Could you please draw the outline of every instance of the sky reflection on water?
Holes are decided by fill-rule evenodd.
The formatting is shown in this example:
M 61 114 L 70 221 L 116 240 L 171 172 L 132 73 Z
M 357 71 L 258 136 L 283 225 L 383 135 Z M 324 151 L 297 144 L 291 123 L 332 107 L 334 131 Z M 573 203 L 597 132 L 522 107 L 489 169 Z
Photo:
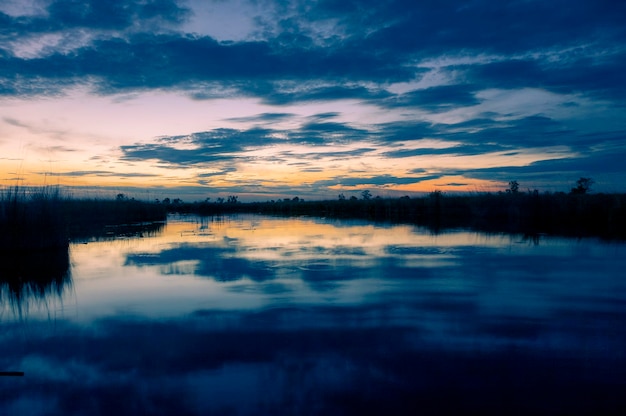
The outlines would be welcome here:
M 406 225 L 385 226 L 362 222 L 340 222 L 322 219 L 237 216 L 214 221 L 192 217 L 172 218 L 161 235 L 71 245 L 72 287 L 54 307 L 30 308 L 28 316 L 17 317 L 4 310 L 0 322 L 0 369 L 26 371 L 26 376 L 20 380 L 1 378 L 0 408 L 15 414 L 106 414 L 113 409 L 120 414 L 205 414 L 212 411 L 222 414 L 351 414 L 467 412 L 569 413 L 619 413 L 626 409 L 626 399 L 621 398 L 626 378 L 626 280 L 621 276 L 626 265 L 625 244 L 553 238 L 530 240 L 517 236 L 480 234 L 462 231 L 437 235 Z

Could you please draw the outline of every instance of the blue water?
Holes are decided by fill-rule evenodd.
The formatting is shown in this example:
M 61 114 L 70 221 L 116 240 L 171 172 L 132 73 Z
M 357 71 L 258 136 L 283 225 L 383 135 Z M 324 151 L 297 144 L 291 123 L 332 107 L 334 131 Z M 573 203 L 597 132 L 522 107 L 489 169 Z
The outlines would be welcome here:
M 0 412 L 17 415 L 230 414 L 346 415 L 359 414 L 626 414 L 626 244 L 588 239 L 576 240 L 543 236 L 529 239 L 519 236 L 482 234 L 460 230 L 436 235 L 418 227 L 308 218 L 278 218 L 240 215 L 211 220 L 194 217 L 172 217 L 159 235 L 84 242 L 70 245 L 70 271 L 62 286 L 42 293 L 33 292 L 16 299 L 2 291 L 0 314 L 0 371 L 24 371 L 24 377 L 0 377 Z

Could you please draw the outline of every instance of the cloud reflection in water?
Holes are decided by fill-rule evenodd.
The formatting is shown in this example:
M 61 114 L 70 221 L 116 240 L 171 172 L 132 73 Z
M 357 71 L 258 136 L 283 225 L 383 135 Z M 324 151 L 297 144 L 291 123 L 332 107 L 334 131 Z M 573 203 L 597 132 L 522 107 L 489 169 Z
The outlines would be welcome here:
M 457 412 L 579 413 L 590 410 L 615 414 L 626 406 L 621 394 L 626 368 L 623 352 L 626 345 L 626 283 L 620 276 L 626 262 L 624 245 L 545 238 L 537 246 L 510 236 L 490 236 L 461 232 L 433 236 L 409 226 L 389 226 L 307 219 L 286 219 L 240 216 L 221 223 L 170 222 L 162 236 L 125 243 L 97 243 L 75 248 L 73 259 L 78 311 L 49 329 L 18 336 L 20 322 L 3 322 L 1 366 L 16 362 L 29 376 L 7 385 L 0 399 L 2 408 L 43 414 L 116 413 L 181 414 L 231 413 L 236 414 L 425 414 Z M 31 324 L 46 327 L 45 321 Z

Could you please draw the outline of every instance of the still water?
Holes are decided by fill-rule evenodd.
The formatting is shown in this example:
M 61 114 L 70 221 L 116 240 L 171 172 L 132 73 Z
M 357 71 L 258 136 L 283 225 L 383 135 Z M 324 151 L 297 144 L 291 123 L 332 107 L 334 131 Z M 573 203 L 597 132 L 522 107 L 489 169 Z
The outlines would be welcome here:
M 171 217 L 161 233 L 71 244 L 69 273 L 49 290 L 32 290 L 17 297 L 2 292 L 0 314 L 0 371 L 24 371 L 24 377 L 0 377 L 0 413 L 20 415 L 193 414 L 279 414 L 302 415 L 498 413 L 503 414 L 624 414 L 626 407 L 626 245 L 589 239 L 537 238 L 458 231 L 435 235 L 420 227 L 308 218 L 279 218 L 240 215 L 219 218 Z

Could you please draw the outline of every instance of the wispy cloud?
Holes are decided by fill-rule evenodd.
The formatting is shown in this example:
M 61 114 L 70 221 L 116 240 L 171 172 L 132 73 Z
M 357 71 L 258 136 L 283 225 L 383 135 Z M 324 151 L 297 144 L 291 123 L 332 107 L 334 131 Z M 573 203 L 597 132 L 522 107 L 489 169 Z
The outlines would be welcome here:
M 105 177 L 134 178 L 153 177 L 158 176 L 154 174 L 140 173 L 125 173 L 109 171 L 91 170 L 93 171 L 78 171 L 56 172 L 40 172 L 40 174 L 51 176 L 76 177 L 92 176 Z

